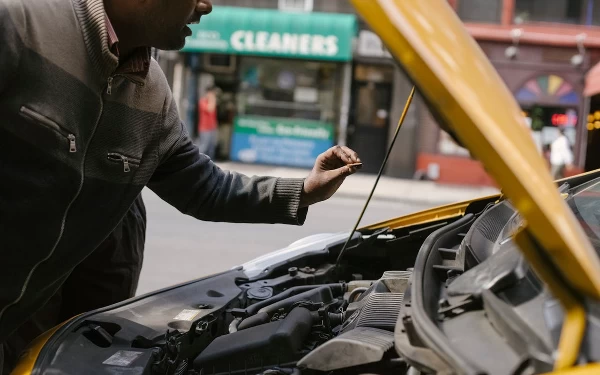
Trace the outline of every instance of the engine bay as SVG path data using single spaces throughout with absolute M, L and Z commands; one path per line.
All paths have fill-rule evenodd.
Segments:
M 289 251 L 261 264 L 260 272 L 242 267 L 197 281 L 156 292 L 127 303 L 84 315 L 70 322 L 51 338 L 38 359 L 37 366 L 58 373 L 116 374 L 216 374 L 453 374 L 533 374 L 551 370 L 563 317 L 562 309 L 529 267 L 512 241 L 511 235 L 521 223 L 519 216 L 509 202 L 489 198 L 472 202 L 461 216 L 433 220 L 396 229 L 384 228 L 354 234 L 341 263 L 334 264 L 346 238 L 340 237 L 309 242 L 301 251 Z M 589 325 L 588 359 L 600 359 L 592 341 L 599 331 L 594 323 Z

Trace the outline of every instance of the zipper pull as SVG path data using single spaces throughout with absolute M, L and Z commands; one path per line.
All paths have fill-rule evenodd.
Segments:
M 77 151 L 76 146 L 76 140 L 75 135 L 71 134 L 69 134 L 67 138 L 68 138 L 69 142 L 69 151 L 70 153 L 74 153 Z
M 113 94 L 112 93 L 112 88 L 113 78 L 111 75 L 108 79 L 108 84 L 106 93 L 109 95 Z
M 122 159 L 124 167 L 124 172 L 130 172 L 130 165 L 127 157 L 126 156 L 122 156 Z

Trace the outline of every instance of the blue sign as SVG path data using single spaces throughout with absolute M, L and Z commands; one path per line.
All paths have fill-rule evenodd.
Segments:
M 243 116 L 236 118 L 231 147 L 230 158 L 235 161 L 247 163 L 268 164 L 312 168 L 318 156 L 333 146 L 333 126 L 329 124 L 302 120 L 269 118 L 254 116 Z

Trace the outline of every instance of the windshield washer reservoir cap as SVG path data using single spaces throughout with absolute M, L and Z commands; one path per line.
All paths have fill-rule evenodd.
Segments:
M 270 287 L 254 287 L 256 288 L 252 288 L 248 289 L 247 294 L 248 298 L 253 299 L 260 300 L 264 300 L 269 298 L 272 297 L 273 293 L 273 289 Z

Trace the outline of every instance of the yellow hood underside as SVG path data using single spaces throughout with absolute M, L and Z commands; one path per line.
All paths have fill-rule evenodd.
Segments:
M 415 84 L 434 112 L 457 136 L 502 187 L 503 191 L 527 222 L 530 231 L 571 286 L 582 293 L 594 298 L 600 298 L 600 261 L 586 236 L 557 190 L 548 171 L 531 138 L 520 108 L 500 77 L 446 0 L 352 0 L 355 8 L 381 38 Z

